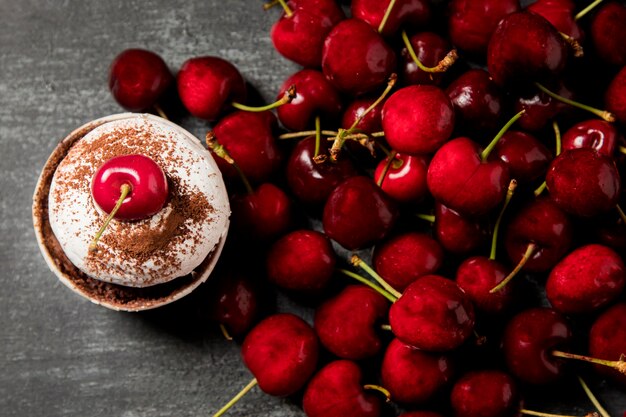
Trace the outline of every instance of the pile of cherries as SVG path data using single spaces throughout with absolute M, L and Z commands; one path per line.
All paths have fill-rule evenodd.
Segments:
M 570 0 L 539 0 L 523 8 L 518 0 L 459 0 L 431 3 L 427 0 L 355 0 L 342 7 L 333 0 L 273 0 L 265 9 L 284 9 L 271 30 L 272 43 L 283 56 L 305 67 L 285 80 L 276 103 L 258 108 L 245 104 L 248 93 L 245 80 L 233 64 L 215 56 L 191 57 L 174 76 L 160 57 L 146 50 L 124 50 L 111 65 L 110 88 L 120 105 L 132 111 L 158 111 L 178 100 L 191 115 L 214 123 L 205 139 L 226 179 L 231 199 L 233 227 L 217 274 L 209 285 L 210 309 L 226 336 L 243 340 L 242 357 L 255 379 L 215 416 L 219 416 L 255 384 L 271 396 L 294 396 L 309 417 L 375 417 L 403 410 L 403 417 L 502 417 L 538 413 L 522 407 L 523 395 L 535 385 L 563 385 L 565 376 L 596 371 L 617 387 L 626 388 L 626 273 L 623 260 L 626 250 L 625 192 L 621 182 L 626 166 L 626 143 L 622 134 L 626 121 L 626 6 L 622 2 L 596 0 L 584 8 Z M 276 288 L 315 310 L 314 326 L 293 314 L 265 312 L 267 288 Z

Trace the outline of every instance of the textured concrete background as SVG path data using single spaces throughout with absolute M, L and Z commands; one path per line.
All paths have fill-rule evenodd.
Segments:
M 64 288 L 47 268 L 36 245 L 30 214 L 32 193 L 42 165 L 59 140 L 76 127 L 92 119 L 122 111 L 107 92 L 106 75 L 110 61 L 122 49 L 139 46 L 159 52 L 174 70 L 191 56 L 214 54 L 230 59 L 266 99 L 273 97 L 282 80 L 297 68 L 276 54 L 267 34 L 279 11 L 262 12 L 261 1 L 178 0 L 120 1 L 76 0 L 0 0 L 0 287 L 0 416 L 108 416 L 137 417 L 210 415 L 252 378 L 240 361 L 238 345 L 226 342 L 216 330 L 208 327 L 193 310 L 193 299 L 145 315 L 117 313 L 90 304 Z M 237 416 L 303 416 L 297 405 L 285 400 L 273 399 L 255 390 L 230 413 Z M 590 407 L 575 384 L 570 393 L 536 402 L 536 408 L 582 414 Z M 626 402 L 622 393 L 607 390 L 605 385 L 594 385 L 615 416 L 622 414 Z M 179 122 L 201 137 L 207 129 L 204 123 L 188 118 Z M 285 300 L 281 301 L 281 309 L 293 308 Z M 579 398 L 578 405 L 571 405 L 572 397 Z

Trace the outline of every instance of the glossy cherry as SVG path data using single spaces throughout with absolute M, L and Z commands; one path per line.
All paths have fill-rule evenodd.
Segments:
M 431 14 L 429 2 L 424 0 L 405 0 L 394 4 L 381 33 L 384 37 L 390 37 L 398 33 L 402 26 L 419 27 L 424 25 L 429 21 Z M 378 30 L 389 5 L 391 0 L 355 0 L 351 2 L 351 8 L 352 16 L 362 20 L 371 25 L 374 29 Z
M 348 105 L 344 111 L 341 123 L 341 127 L 344 129 L 348 129 L 352 127 L 355 121 L 365 113 L 365 111 L 379 98 L 372 96 L 358 97 Z M 370 133 L 382 131 L 382 110 L 384 101 L 376 106 L 369 112 L 365 115 L 355 127 L 359 132 Z
M 511 178 L 515 179 L 520 183 L 528 183 L 544 176 L 553 157 L 552 152 L 534 136 L 524 132 L 518 131 L 507 131 L 496 145 L 493 151 L 490 155 L 491 160 L 498 158 L 504 162 L 508 166 Z
M 303 401 L 303 409 L 307 417 L 379 417 L 381 413 L 381 402 L 378 394 L 366 390 L 362 381 L 362 372 L 356 363 L 346 360 L 339 360 L 330 363 L 324 367 L 312 378 L 305 391 Z
M 469 297 L 454 281 L 435 275 L 427 275 L 417 279 L 406 288 L 399 299 L 392 305 L 389 315 L 389 320 L 392 331 L 397 338 L 407 344 L 426 351 L 447 351 L 455 349 L 462 345 L 472 333 L 475 321 L 474 314 L 474 309 Z
M 427 67 L 435 67 L 448 53 L 451 49 L 449 42 L 434 32 L 418 32 L 409 36 L 410 43 L 417 57 L 421 63 Z M 400 68 L 399 72 L 403 85 L 420 84 L 429 84 L 436 85 L 440 84 L 442 76 L 441 72 L 437 73 L 425 72 L 418 67 L 405 46 L 400 50 Z
M 604 98 L 606 109 L 613 113 L 620 122 L 624 125 L 626 125 L 626 66 L 619 71 L 619 72 L 613 79 L 606 90 Z
M 330 242 L 328 238 L 319 232 L 311 230 L 296 230 L 282 237 L 272 245 L 267 255 L 266 262 L 267 277 L 269 281 L 284 289 L 299 291 L 319 292 L 325 287 L 333 275 L 336 261 L 336 257 Z
M 581 247 L 571 252 L 552 269 L 546 283 L 546 295 L 552 307 L 563 314 L 577 314 L 594 312 L 607 305 L 618 297 L 622 292 L 626 283 L 626 271 L 621 257 L 613 250 L 605 246 L 597 244 L 589 244 Z
M 291 14 L 283 13 L 273 26 L 270 34 L 272 42 L 277 51 L 286 58 L 306 67 L 317 68 L 321 66 L 323 42 L 327 35 L 336 24 L 345 18 L 345 14 L 334 0 L 289 0 L 287 5 Z
M 396 57 L 393 50 L 374 29 L 362 20 L 352 18 L 343 21 L 336 25 L 325 39 L 322 58 L 322 69 L 325 76 L 339 91 L 353 95 L 359 95 L 373 91 L 384 85 L 396 67 Z
M 581 148 L 562 152 L 551 164 L 546 177 L 547 187 L 554 202 L 564 211 L 582 217 L 592 217 L 608 211 L 614 208 L 618 201 L 621 188 L 620 176 L 612 159 L 589 148 Z
M 91 193 L 95 203 L 102 211 L 109 213 L 113 210 L 120 198 L 120 189 L 125 184 L 130 186 L 130 191 L 113 217 L 120 220 L 139 220 L 152 216 L 161 210 L 168 200 L 168 183 L 165 174 L 159 165 L 152 159 L 147 156 L 139 154 L 133 154 L 114 157 L 102 164 L 95 173 L 91 181 Z
M 577 7 L 573 0 L 538 0 L 530 5 L 525 9 L 542 16 L 547 20 L 560 32 L 579 42 L 583 40 L 583 33 L 574 16 Z
M 482 221 L 466 217 L 440 203 L 435 203 L 434 226 L 434 235 L 443 248 L 451 253 L 462 254 L 472 252 L 481 246 L 486 242 L 488 235 L 487 227 Z
M 501 90 L 493 81 L 488 72 L 482 69 L 470 69 L 464 73 L 447 87 L 446 92 L 455 110 L 455 123 L 457 127 L 465 132 L 480 132 L 491 131 L 497 128 L 500 116 L 503 110 L 503 99 Z
M 596 358 L 615 361 L 620 360 L 626 351 L 626 302 L 621 302 L 614 305 L 605 311 L 596 319 L 591 328 L 589 334 L 589 354 Z M 608 367 L 604 366 L 595 366 L 596 371 L 611 378 L 623 387 L 626 387 L 626 375 Z
M 546 308 L 531 308 L 519 313 L 508 322 L 504 331 L 502 348 L 508 369 L 515 377 L 532 384 L 547 384 L 555 381 L 562 375 L 564 362 L 560 359 L 555 357 L 551 354 L 552 349 L 561 348 L 572 341 L 572 332 L 569 324 L 563 316 L 554 310 Z
M 434 274 L 443 264 L 444 256 L 443 250 L 436 240 L 425 234 L 416 232 L 407 232 L 396 236 L 376 246 L 372 261 L 374 268 L 384 279 L 388 283 L 397 290 L 401 292 L 410 284 L 421 276 Z
M 518 12 L 506 16 L 500 21 L 489 42 L 487 58 L 488 69 L 495 82 L 500 85 L 515 85 L 520 86 L 520 82 L 537 81 L 543 81 L 552 79 L 564 70 L 569 52 L 569 47 L 557 30 L 545 19 L 539 15 L 528 12 Z
M 572 149 L 583 148 L 592 148 L 602 154 L 612 157 L 620 137 L 621 137 L 614 124 L 598 119 L 590 119 L 578 123 L 566 131 L 562 137 L 562 149 L 565 151 Z
M 290 76 L 282 85 L 278 97 L 282 97 L 291 86 L 296 86 L 296 93 L 291 102 L 278 107 L 277 114 L 280 121 L 288 130 L 303 131 L 314 126 L 316 117 L 320 118 L 322 125 L 335 123 L 342 110 L 342 104 L 341 99 L 335 89 L 328 81 L 320 71 L 309 69 L 304 69 Z
M 113 96 L 120 105 L 130 111 L 140 111 L 149 109 L 154 106 L 174 80 L 173 75 L 162 58 L 154 52 L 142 49 L 128 49 L 121 52 L 113 61 L 109 70 L 108 86 Z
M 471 300 L 476 309 L 491 314 L 495 314 L 500 313 L 508 309 L 513 304 L 515 291 L 513 283 L 507 285 L 499 291 L 493 292 L 489 292 L 506 278 L 510 271 L 499 262 L 483 256 L 475 256 L 466 259 L 460 264 L 457 270 L 455 280 L 459 287 L 464 290 Z
M 521 401 L 516 384 L 512 377 L 502 371 L 494 370 L 481 370 L 470 372 L 462 376 L 454 385 L 451 392 L 450 401 L 455 417 L 511 417 L 518 414 Z
M 383 386 L 388 389 L 394 402 L 405 404 L 419 404 L 427 402 L 442 391 L 454 376 L 454 365 L 452 360 L 449 356 L 439 353 L 429 353 L 408 345 L 397 339 L 393 339 L 386 350 L 381 367 L 381 375 Z
M 427 154 L 435 152 L 449 139 L 454 127 L 454 110 L 448 97 L 442 90 L 434 86 L 422 85 L 404 87 L 397 91 L 388 98 L 383 108 L 382 117 L 382 124 L 386 139 L 393 149 L 399 152 L 409 154 Z
M 622 66 L 626 65 L 626 27 L 624 23 L 626 20 L 626 7 L 622 4 L 612 1 L 601 6 L 593 18 L 591 25 L 591 38 L 593 42 L 594 49 L 603 60 L 611 64 L 618 66 Z
M 178 92 L 181 100 L 186 109 L 195 117 L 208 120 L 216 120 L 228 107 L 232 101 L 240 102 L 246 99 L 246 86 L 243 78 L 235 66 L 222 58 L 211 56 L 204 56 L 190 59 L 184 62 L 179 71 L 177 77 Z
M 428 191 L 426 179 L 428 167 L 428 159 L 423 156 L 415 156 L 395 153 L 391 161 L 390 156 L 380 161 L 376 167 L 374 174 L 374 178 L 386 194 L 395 200 L 401 203 L 413 204 L 421 202 L 428 194 Z
M 541 90 L 528 87 L 525 91 L 521 91 L 515 100 L 514 106 L 516 111 L 524 110 L 525 112 L 519 121 L 519 125 L 522 129 L 530 131 L 537 131 L 548 125 L 555 117 L 569 108 L 569 106 L 553 98 Z M 553 91 L 559 95 L 568 99 L 574 99 L 574 95 L 572 91 L 561 82 L 557 81 L 551 89 Z
M 379 352 L 382 346 L 382 342 L 378 333 L 378 325 L 386 317 L 389 307 L 389 302 L 381 295 L 371 288 L 361 285 L 350 285 L 318 307 L 315 314 L 314 325 L 315 330 L 318 335 L 322 345 L 332 353 L 340 358 L 358 360 L 374 356 Z
M 448 27 L 450 39 L 455 46 L 467 52 L 475 54 L 482 54 L 486 53 L 489 40 L 501 19 L 512 13 L 517 12 L 521 9 L 519 0 L 451 0 L 449 7 L 449 14 Z
M 323 227 L 325 232 L 329 237 L 348 249 L 353 250 L 366 247 L 386 237 L 390 232 L 398 216 L 397 206 L 386 195 L 369 177 L 355 176 L 347 179 L 337 186 L 331 193 L 324 207 L 323 220 Z

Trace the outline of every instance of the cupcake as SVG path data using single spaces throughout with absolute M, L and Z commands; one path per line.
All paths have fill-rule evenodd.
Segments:
M 74 131 L 57 146 L 44 167 L 35 191 L 33 205 L 33 221 L 40 249 L 50 268 L 65 285 L 95 303 L 115 310 L 134 311 L 147 310 L 167 304 L 188 294 L 208 278 L 222 250 L 228 231 L 230 210 L 226 191 L 221 174 L 210 154 L 192 134 L 165 119 L 145 114 L 121 114 L 95 120 Z M 129 155 L 143 155 L 160 167 L 165 177 L 167 194 L 161 209 L 147 217 L 132 221 L 113 219 L 102 235 L 95 250 L 90 250 L 90 245 L 108 215 L 95 200 L 92 190 L 95 174 L 108 160 Z

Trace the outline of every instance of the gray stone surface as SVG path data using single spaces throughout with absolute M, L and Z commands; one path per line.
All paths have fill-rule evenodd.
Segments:
M 177 0 L 123 1 L 75 0 L 0 0 L 0 297 L 0 415 L 7 417 L 72 416 L 117 416 L 124 417 L 189 416 L 210 415 L 251 378 L 240 360 L 238 345 L 226 342 L 215 330 L 208 328 L 183 304 L 144 314 L 117 313 L 91 304 L 68 291 L 47 268 L 36 244 L 31 221 L 31 198 L 40 169 L 59 140 L 76 127 L 92 119 L 121 111 L 106 89 L 107 67 L 114 56 L 126 47 L 142 47 L 159 52 L 174 69 L 191 56 L 214 54 L 232 60 L 266 99 L 273 97 L 282 80 L 297 68 L 279 57 L 272 47 L 268 32 L 279 11 L 261 12 L 261 1 Z M 237 416 L 303 416 L 297 405 L 288 401 L 271 398 L 255 390 L 230 413 Z M 616 417 L 626 407 L 623 394 L 595 384 L 602 397 Z M 556 409 L 581 414 L 590 406 L 567 406 L 562 396 L 537 404 L 541 409 Z M 202 137 L 207 124 L 188 118 L 180 123 Z M 281 302 L 282 309 L 294 308 L 288 301 Z M 568 396 L 582 398 L 580 390 Z

